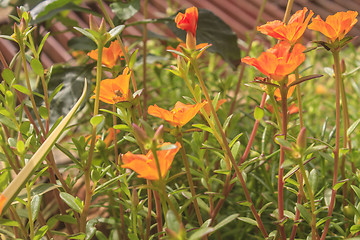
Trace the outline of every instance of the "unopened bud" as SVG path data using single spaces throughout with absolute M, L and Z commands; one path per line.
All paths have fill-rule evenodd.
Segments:
M 186 38 L 186 45 L 188 49 L 195 50 L 196 48 L 196 38 L 192 33 L 188 32 Z
M 97 32 L 99 31 L 99 27 L 94 16 L 91 14 L 89 16 L 89 23 L 90 29 Z
M 158 129 L 156 131 L 153 138 L 154 141 L 158 141 L 156 142 L 159 143 L 162 141 L 164 130 L 164 126 L 162 125 L 160 125 Z
M 103 140 L 99 139 L 96 141 L 95 147 L 97 150 L 102 151 L 106 148 L 106 144 Z
M 137 207 L 138 203 L 139 205 L 139 200 L 138 195 L 136 189 L 137 188 L 133 188 L 132 194 L 132 198 L 133 202 L 132 200 L 134 206 Z
M 306 129 L 304 126 L 300 131 L 297 138 L 297 145 L 300 149 L 301 150 L 305 149 L 307 144 Z
M 99 33 L 103 34 L 106 33 L 106 25 L 105 20 L 106 19 L 102 18 L 99 29 Z
M 340 65 L 340 67 L 341 73 L 345 73 L 346 71 L 346 65 L 344 59 L 342 59 Z
M 25 19 L 23 18 L 22 18 L 19 25 L 19 29 L 23 34 L 25 30 L 27 28 L 27 24 Z
M 145 131 L 137 125 L 133 123 L 132 125 L 134 130 L 134 134 L 137 141 L 139 141 L 140 144 L 146 144 L 148 142 L 149 138 Z

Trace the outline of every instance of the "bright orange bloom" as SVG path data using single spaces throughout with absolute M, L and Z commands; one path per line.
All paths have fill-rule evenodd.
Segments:
M 176 49 L 172 48 L 174 47 L 168 46 L 167 46 L 166 50 L 175 50 L 179 52 L 182 52 L 182 50 L 181 46 L 185 48 L 186 48 L 186 43 L 182 42 L 176 47 Z M 197 45 L 196 44 L 196 49 L 194 50 L 199 50 L 207 46 L 209 44 L 207 43 L 201 43 Z M 172 55 L 176 58 L 178 55 L 175 53 L 171 52 Z M 202 54 L 203 52 L 202 52 L 196 57 L 199 58 Z
M 156 105 L 156 104 L 153 106 L 149 106 L 148 111 L 150 115 L 164 119 L 172 125 L 181 127 L 191 120 L 198 112 L 207 102 L 198 103 L 194 105 L 186 104 L 182 103 L 178 101 L 173 109 L 169 111 L 161 108 Z
M 323 34 L 327 37 L 333 42 L 336 40 L 342 40 L 345 36 L 357 22 L 356 18 L 358 14 L 358 12 L 354 11 L 348 11 L 346 12 L 338 12 L 335 14 L 327 17 L 325 22 L 321 19 L 319 15 L 316 17 L 312 19 L 312 22 L 309 26 L 309 30 L 310 29 L 321 32 Z
M 191 33 L 194 37 L 196 34 L 197 25 L 198 17 L 198 11 L 196 7 L 186 8 L 185 14 L 179 12 L 176 17 L 175 20 L 176 23 L 178 28 L 186 31 Z
M 248 57 L 242 58 L 242 62 L 253 66 L 257 68 L 262 73 L 276 81 L 280 81 L 286 76 L 293 72 L 305 59 L 305 55 L 303 52 L 306 48 L 300 44 L 295 44 L 291 52 L 291 44 L 287 42 L 283 41 L 278 44 L 264 52 L 257 59 Z
M 211 113 L 211 109 L 209 103 L 208 103 L 206 104 L 205 104 L 203 108 L 204 108 L 204 109 L 208 116 L 209 115 L 210 117 Z M 219 101 L 218 99 L 217 105 L 215 110 L 217 111 L 220 107 L 220 106 L 228 100 L 224 99 L 220 99 Z
M 118 59 L 119 58 L 120 58 L 125 55 L 124 54 L 121 49 L 118 41 L 114 41 L 113 43 L 112 41 L 109 47 L 109 48 L 104 47 L 103 49 L 102 58 L 102 64 L 106 65 L 107 67 L 111 68 L 115 66 Z M 98 56 L 98 49 L 94 50 L 92 50 L 92 51 L 88 53 L 88 56 L 95 60 L 97 60 Z
M 0 215 L 1 213 L 3 208 L 5 204 L 6 198 L 4 195 L 0 194 Z
M 280 101 L 281 99 L 281 95 L 280 90 L 281 89 L 277 88 L 274 93 L 274 95 L 277 101 Z M 289 85 L 296 80 L 295 75 L 296 74 L 291 74 L 290 76 L 289 74 L 288 81 L 287 85 Z M 288 89 L 287 98 L 290 98 L 293 93 L 295 89 L 295 86 L 293 86 Z
M 128 101 L 129 99 L 129 88 L 130 74 L 128 68 L 127 68 L 125 69 L 124 69 L 123 73 L 114 79 L 105 79 L 100 82 L 100 92 L 99 99 L 104 102 L 106 103 L 113 104 L 124 101 Z M 91 98 L 95 98 L 95 95 L 91 97 Z M 94 90 L 94 94 L 95 92 L 97 90 Z
M 155 159 L 151 150 L 146 155 L 140 154 L 135 154 L 128 152 L 122 156 L 123 165 L 120 166 L 123 168 L 129 168 L 133 170 L 139 174 L 138 177 L 150 180 L 159 180 L 159 175 Z M 177 148 L 166 150 L 160 150 L 156 151 L 160 167 L 161 175 L 164 178 L 170 167 L 173 161 L 174 157 L 181 147 L 180 143 L 176 142 Z M 165 146 L 171 144 L 167 142 L 158 147 Z
M 257 27 L 257 30 L 264 34 L 265 34 L 280 40 L 284 40 L 289 42 L 293 45 L 300 39 L 305 31 L 310 20 L 314 13 L 311 10 L 305 20 L 306 13 L 308 10 L 305 6 L 303 9 L 298 11 L 292 16 L 287 24 L 281 21 L 277 20 L 269 22 L 261 26 Z

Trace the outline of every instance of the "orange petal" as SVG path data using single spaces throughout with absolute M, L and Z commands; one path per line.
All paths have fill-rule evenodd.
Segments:
M 0 194 L 0 215 L 2 211 L 6 201 L 6 197 L 4 195 Z

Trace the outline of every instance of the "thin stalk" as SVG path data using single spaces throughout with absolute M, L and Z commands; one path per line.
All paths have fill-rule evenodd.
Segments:
M 80 232 L 86 233 L 86 221 L 89 209 L 91 204 L 92 193 L 91 184 L 91 175 L 90 177 L 91 169 L 91 165 L 95 146 L 96 132 L 96 126 L 93 126 L 91 138 L 92 140 L 90 146 L 88 158 L 85 164 L 84 170 L 85 184 L 86 191 L 85 192 L 85 198 L 84 207 L 82 212 L 80 216 Z M 100 42 L 98 44 L 98 52 L 97 67 L 96 84 L 95 91 L 94 114 L 92 115 L 96 116 L 98 114 L 99 106 L 100 83 L 102 76 L 102 56 L 104 44 Z
M 279 220 L 280 222 L 279 227 L 281 239 L 286 240 L 286 236 L 284 226 L 282 222 L 285 216 L 284 215 L 284 203 L 283 194 L 284 186 L 283 173 L 284 171 L 283 166 L 285 159 L 285 150 L 283 146 L 281 144 L 280 149 L 280 158 L 279 162 L 278 179 L 278 206 Z M 282 133 L 284 136 L 285 141 L 287 137 L 287 110 L 288 112 L 287 105 L 287 95 L 288 89 L 286 85 L 286 83 L 282 82 L 280 88 L 281 97 L 282 117 Z
M 302 156 L 298 161 L 299 168 L 303 179 L 305 182 L 305 184 L 310 202 L 311 208 L 311 213 L 310 211 L 311 219 L 311 225 L 312 239 L 314 240 L 318 240 L 319 238 L 316 227 L 316 215 L 315 211 L 316 211 L 315 203 L 314 194 L 311 187 L 309 179 L 307 176 L 304 165 L 303 166 L 303 161 Z
M 31 202 L 31 188 L 29 184 L 30 183 L 26 183 L 27 197 L 27 205 L 28 215 L 28 219 L 30 234 L 30 239 L 33 239 L 34 237 L 35 232 L 34 231 L 34 223 L 32 219 Z
M 148 95 L 147 90 L 147 83 L 146 85 L 147 79 L 146 80 L 147 70 L 147 36 L 147 25 L 145 22 L 143 25 L 143 114 L 144 120 L 146 120 L 147 112 L 147 99 Z M 148 0 L 144 0 L 143 9 L 143 13 L 144 19 L 147 19 L 148 17 Z
M 46 134 L 46 133 L 41 121 L 41 120 L 35 101 L 31 87 L 30 82 L 27 66 L 26 58 L 25 54 L 25 50 L 23 40 L 19 40 L 19 44 L 20 52 L 22 60 L 24 71 L 27 87 L 29 91 L 29 95 L 31 102 L 33 110 L 39 125 L 42 133 L 45 138 Z
M 296 174 L 297 180 L 299 184 L 299 191 L 297 195 L 297 204 L 301 204 L 302 200 L 303 192 L 303 181 L 302 174 L 297 171 L 295 174 Z M 288 240 L 293 240 L 295 239 L 298 226 L 298 224 L 297 222 L 300 218 L 300 212 L 298 208 L 296 208 L 295 216 L 294 221 L 294 223 L 290 237 L 290 239 Z
M 180 151 L 183 160 L 190 189 L 193 199 L 194 197 L 193 202 L 194 206 L 198 222 L 200 227 L 203 225 L 203 221 L 201 215 L 198 203 L 196 197 L 195 199 L 196 194 L 192 177 L 191 175 L 189 162 L 186 155 L 186 152 L 183 140 L 182 139 L 182 134 L 180 129 L 178 129 L 179 134 L 177 135 L 177 139 L 181 145 Z
M 298 84 L 296 87 L 297 91 L 297 97 L 299 112 L 299 116 L 300 128 L 301 130 L 304 126 L 303 119 L 303 113 L 301 97 L 301 89 L 300 85 L 302 84 Z M 294 71 L 296 80 L 300 79 L 299 78 L 299 72 L 298 68 Z
M 263 13 L 265 9 L 265 7 L 267 0 L 263 0 L 263 1 L 260 7 L 257 17 L 254 27 L 250 35 L 249 40 L 248 47 L 246 51 L 245 56 L 248 56 L 252 47 L 252 45 L 256 35 L 257 27 L 259 24 L 262 18 Z M 239 77 L 236 87 L 235 94 L 234 92 L 234 97 L 231 104 L 230 110 L 228 115 L 231 115 L 234 111 L 237 101 L 237 97 L 239 94 L 240 88 L 245 70 L 246 64 L 242 63 L 241 64 L 241 65 Z
M 21 231 L 24 237 L 24 239 L 29 239 L 29 235 L 18 214 L 16 210 L 13 206 L 10 205 L 9 209 L 10 209 L 12 215 L 18 223 Z
M 287 23 L 288 22 L 290 18 L 290 14 L 291 12 L 294 0 L 288 0 L 284 16 L 283 21 L 285 23 Z
M 348 139 L 347 131 L 349 127 L 350 123 L 349 120 L 348 107 L 345 88 L 344 84 L 344 80 L 341 76 L 340 83 L 340 90 L 341 102 L 343 113 L 343 148 L 349 148 L 349 154 L 351 151 L 351 143 L 349 137 Z M 346 154 L 345 153 L 342 157 L 340 168 L 342 180 L 346 178 L 345 169 Z M 348 183 L 346 182 L 342 188 L 343 192 L 343 206 L 345 206 L 347 202 L 346 200 L 347 198 L 348 187 Z
M 274 113 L 275 113 L 276 118 L 279 128 L 279 129 L 283 129 L 282 124 L 283 126 L 281 119 L 280 113 L 279 111 L 277 102 L 274 96 L 274 94 L 270 94 L 270 96 L 269 94 L 270 100 L 272 104 Z
M 152 204 L 152 198 L 151 189 L 149 188 L 147 189 L 148 203 L 148 212 L 146 218 L 146 230 L 145 239 L 149 239 L 150 234 L 151 220 Z M 151 183 L 148 179 L 147 181 L 147 185 L 150 186 Z
M 115 26 L 113 22 L 105 8 L 104 4 L 103 4 L 102 0 L 97 0 L 97 1 L 104 16 L 106 20 L 113 29 Z M 122 40 L 119 36 L 116 36 L 116 38 L 119 43 L 121 49 L 124 55 L 125 61 L 128 66 L 129 66 L 130 59 L 128 54 L 125 48 L 124 44 Z M 130 71 L 131 76 L 130 74 L 132 85 L 135 93 L 138 90 L 137 87 L 135 76 L 131 68 Z M 140 117 L 143 115 L 140 105 L 140 104 L 137 106 Z
M 333 151 L 334 157 L 334 162 L 333 181 L 333 185 L 334 187 L 337 182 L 338 171 L 339 159 L 340 137 L 340 117 L 341 113 L 340 108 L 340 87 L 341 77 L 340 64 L 339 49 L 336 49 L 332 51 L 334 62 L 335 81 L 336 101 L 336 128 L 335 147 Z M 336 191 L 335 189 L 332 189 L 332 191 L 330 203 L 328 209 L 328 216 L 331 217 L 332 215 L 335 203 Z M 327 234 L 328 230 L 331 220 L 331 218 L 325 222 L 324 230 L 321 236 L 321 240 L 324 240 Z
M 214 129 L 212 130 L 215 132 L 219 131 L 222 139 L 220 140 L 223 140 L 218 143 L 222 144 L 222 146 L 230 160 L 233 166 L 234 166 L 235 172 L 239 180 L 244 191 L 245 196 L 247 200 L 250 204 L 250 208 L 255 218 L 259 228 L 265 238 L 269 237 L 268 236 L 262 221 L 256 210 L 249 193 L 244 179 L 240 170 L 237 165 L 229 147 L 225 134 L 222 128 L 222 126 L 219 120 L 207 90 L 199 70 L 196 60 L 192 59 L 191 63 L 194 69 L 196 75 L 200 83 L 203 92 L 210 107 L 212 113 L 214 117 L 218 130 Z
M 245 150 L 242 156 L 239 161 L 238 166 L 242 166 L 240 165 L 247 159 L 248 155 L 250 152 L 253 142 L 255 138 L 260 121 L 256 120 L 254 124 L 252 132 Z M 229 194 L 235 183 L 229 185 L 230 181 L 229 182 L 230 178 L 229 179 L 227 178 L 224 185 L 224 189 L 223 193 L 224 197 L 220 199 L 216 206 L 213 215 L 212 213 L 212 217 L 214 220 L 216 216 L 220 210 Z M 263 109 L 265 105 L 267 95 L 264 91 L 260 105 L 260 108 Z M 234 173 L 231 179 L 233 179 L 237 176 Z
M 155 190 L 153 190 L 154 197 L 156 209 L 156 213 L 157 215 L 156 219 L 157 223 L 157 227 L 158 233 L 159 233 L 163 231 L 162 216 L 161 205 L 159 193 Z M 161 239 L 162 235 L 163 234 L 159 235 L 159 239 Z

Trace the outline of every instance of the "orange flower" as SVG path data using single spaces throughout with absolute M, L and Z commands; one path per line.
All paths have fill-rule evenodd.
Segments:
M 146 155 L 140 154 L 135 154 L 128 152 L 122 156 L 123 165 L 120 166 L 123 168 L 129 168 L 133 170 L 139 174 L 138 177 L 150 180 L 159 180 L 159 175 L 155 159 L 151 150 Z M 156 151 L 160 167 L 161 175 L 163 178 L 168 171 L 173 161 L 174 157 L 181 147 L 180 143 L 176 142 L 177 148 L 166 150 L 160 150 Z M 165 146 L 171 144 L 167 142 L 158 147 Z
M 299 112 L 299 108 L 297 107 L 295 103 L 294 103 L 289 106 L 288 107 L 288 114 L 291 115 L 296 113 Z M 274 112 L 273 107 L 273 106 L 269 104 L 268 103 L 266 107 L 269 111 L 269 112 L 273 113 Z M 282 117 L 282 113 L 280 111 L 280 117 Z
M 167 46 L 166 50 L 174 50 L 179 51 L 177 52 L 182 52 L 182 50 L 181 46 L 186 48 L 186 43 L 182 42 L 181 43 L 180 42 L 176 48 L 175 50 L 174 48 L 170 46 Z M 201 43 L 197 45 L 196 46 L 195 50 L 199 50 L 207 46 L 209 44 L 207 43 Z M 175 53 L 171 52 L 172 55 L 176 58 L 178 55 Z M 199 58 L 202 54 L 204 52 L 202 52 L 196 56 L 198 57 L 196 58 Z
M 306 48 L 300 44 L 295 44 L 291 52 L 291 44 L 287 42 L 283 41 L 278 44 L 264 52 L 257 59 L 248 57 L 242 58 L 242 62 L 253 66 L 257 68 L 261 72 L 274 80 L 279 81 L 283 80 L 283 78 L 293 72 L 305 59 L 305 55 L 303 52 Z
M 197 25 L 198 17 L 198 11 L 196 7 L 186 8 L 185 14 L 179 12 L 176 17 L 175 20 L 176 23 L 178 28 L 186 31 L 191 33 L 194 37 L 196 34 Z
M 210 117 L 211 113 L 211 109 L 209 103 L 206 103 L 203 108 L 204 108 L 204 109 L 208 116 L 209 115 Z M 226 99 L 222 99 L 218 100 L 216 108 L 216 112 L 220 107 L 221 105 L 227 101 Z
M 3 208 L 5 204 L 6 198 L 4 195 L 0 194 L 0 215 L 1 213 Z
M 181 127 L 191 120 L 198 112 L 207 102 L 198 103 L 194 105 L 186 104 L 184 104 L 178 101 L 173 109 L 169 111 L 161 108 L 156 105 L 156 104 L 153 106 L 149 106 L 148 111 L 149 114 L 163 119 L 170 123 L 172 125 Z
M 358 14 L 358 12 L 354 11 L 349 11 L 345 12 L 338 12 L 335 14 L 327 17 L 325 22 L 321 19 L 319 15 L 316 17 L 312 19 L 312 23 L 309 25 L 309 29 L 310 29 L 321 32 L 323 34 L 327 37 L 333 42 L 336 40 L 342 40 L 346 34 L 350 31 L 352 27 L 356 24 L 357 20 L 356 18 Z
M 112 41 L 109 47 L 109 48 L 104 47 L 103 49 L 102 58 L 102 64 L 106 65 L 107 67 L 111 68 L 116 65 L 117 60 L 123 56 L 124 56 L 124 54 L 121 49 L 118 41 L 114 41 L 113 43 Z M 94 50 L 88 53 L 88 56 L 95 60 L 97 60 L 98 56 L 98 49 Z
M 281 21 L 277 20 L 269 22 L 261 26 L 257 27 L 257 30 L 264 34 L 265 34 L 280 40 L 284 40 L 289 42 L 293 45 L 300 39 L 305 31 L 310 20 L 314 13 L 311 10 L 305 20 L 306 13 L 308 10 L 305 6 L 303 9 L 298 11 L 292 16 L 287 25 Z
M 124 69 L 123 73 L 114 79 L 105 79 L 100 82 L 100 92 L 99 99 L 104 102 L 107 103 L 112 104 L 116 104 L 117 102 L 128 101 L 129 99 L 129 86 L 130 74 L 128 68 Z M 91 97 L 91 98 L 95 98 L 95 95 Z M 97 90 L 94 90 L 94 94 L 95 92 Z
M 280 101 L 281 99 L 280 89 L 278 88 L 277 88 L 274 93 L 274 95 L 277 101 Z M 288 81 L 287 85 L 289 86 L 292 82 L 294 82 L 296 80 L 295 75 L 296 74 L 291 74 L 290 76 L 289 74 Z M 287 98 L 290 98 L 293 93 L 295 89 L 295 86 L 293 86 L 288 89 Z

